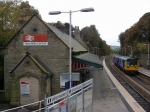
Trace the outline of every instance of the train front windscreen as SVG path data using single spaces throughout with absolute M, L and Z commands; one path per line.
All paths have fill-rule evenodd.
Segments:
M 127 66 L 137 66 L 138 62 L 138 60 L 136 59 L 128 59 L 127 62 Z

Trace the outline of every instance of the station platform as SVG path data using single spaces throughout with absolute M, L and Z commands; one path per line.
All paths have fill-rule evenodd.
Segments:
M 134 99 L 122 86 L 112 74 L 109 70 L 105 64 L 105 60 L 103 60 L 103 64 L 104 68 L 103 70 L 90 71 L 90 72 L 93 76 L 93 81 L 94 79 L 93 86 L 93 108 L 91 104 L 90 106 L 86 108 L 84 112 L 119 112 L 145 112 L 145 111 Z
M 140 72 L 150 77 L 150 70 L 146 69 L 142 67 L 139 67 L 139 72 Z

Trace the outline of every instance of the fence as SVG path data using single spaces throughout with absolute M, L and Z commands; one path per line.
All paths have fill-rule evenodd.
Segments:
M 92 105 L 91 112 L 92 112 L 93 108 L 93 79 L 91 79 L 87 81 L 76 86 L 62 92 L 50 97 L 46 98 L 45 99 L 41 101 L 35 102 L 31 104 L 25 105 L 18 107 L 7 110 L 1 111 L 2 112 L 11 112 L 11 110 L 22 109 L 27 106 L 34 105 L 37 103 L 39 103 L 39 109 L 32 111 L 35 112 L 67 112 L 81 112 L 90 105 Z M 44 107 L 42 108 L 41 109 L 41 104 L 44 100 Z M 16 112 L 20 112 L 19 110 Z M 28 110 L 25 111 L 28 112 Z

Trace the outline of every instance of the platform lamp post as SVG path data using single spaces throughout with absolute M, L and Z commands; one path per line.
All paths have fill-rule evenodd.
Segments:
M 126 47 L 122 47 L 125 49 L 125 57 L 126 55 Z
M 70 45 L 69 50 L 70 48 L 69 53 L 69 67 L 70 81 L 70 89 L 72 86 L 72 74 L 71 76 L 72 70 L 71 71 L 72 66 L 71 68 L 72 62 L 72 56 L 71 43 L 71 20 L 72 18 L 71 17 L 72 13 L 77 12 L 91 12 L 95 10 L 92 8 L 82 8 L 84 9 L 73 11 L 70 10 L 69 12 L 53 11 L 49 12 L 49 15 L 55 15 L 63 13 L 69 13 L 70 17 L 69 15 L 70 24 L 69 35 L 70 37 L 69 42 L 69 44 L 70 42 L 69 47 Z
M 132 53 L 132 46 L 127 46 L 131 48 L 131 58 L 133 54 Z
M 149 44 L 143 44 L 148 46 L 148 52 L 147 63 L 148 71 L 149 69 Z
M 98 48 L 98 55 L 100 58 L 100 48 Z
M 102 48 L 98 48 L 97 47 L 98 51 L 97 55 L 100 57 L 100 49 Z
M 96 47 L 94 47 L 94 54 L 97 55 L 98 53 L 98 48 Z

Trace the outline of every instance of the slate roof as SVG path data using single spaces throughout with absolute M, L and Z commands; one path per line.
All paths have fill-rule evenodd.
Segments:
M 50 24 L 48 24 L 46 23 L 49 28 L 64 42 L 69 48 L 70 46 L 70 36 L 67 34 L 58 29 Z M 71 39 L 71 46 L 73 47 L 70 47 L 74 49 L 71 51 L 75 52 L 78 52 L 87 51 L 76 39 L 72 38 Z

